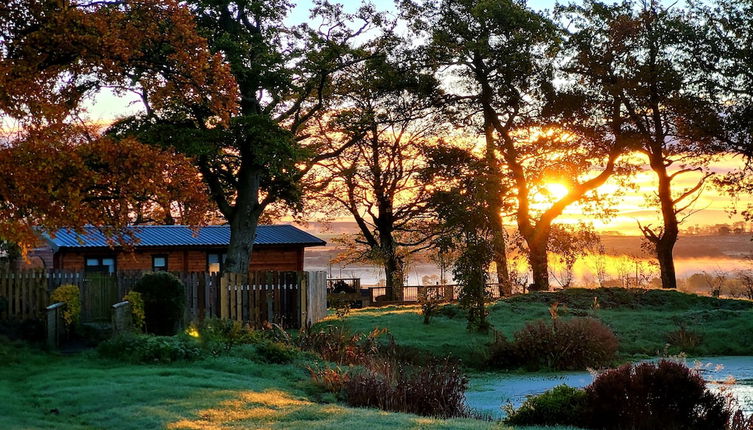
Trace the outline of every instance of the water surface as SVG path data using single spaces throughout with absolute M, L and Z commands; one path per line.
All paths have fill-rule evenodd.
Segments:
M 477 412 L 498 418 L 505 417 L 501 405 L 510 404 L 517 409 L 527 396 L 540 394 L 556 386 L 564 384 L 573 387 L 582 388 L 590 384 L 594 377 L 590 372 L 576 372 L 529 373 L 513 374 L 488 373 L 471 376 L 470 387 L 466 395 L 467 404 Z M 732 393 L 741 408 L 748 413 L 753 413 L 753 356 L 727 356 L 725 357 L 707 357 L 686 359 L 686 364 L 699 370 L 711 389 L 717 391 L 722 390 Z

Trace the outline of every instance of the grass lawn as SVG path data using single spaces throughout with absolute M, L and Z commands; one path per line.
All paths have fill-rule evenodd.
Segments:
M 625 360 L 657 355 L 665 349 L 668 334 L 681 326 L 700 335 L 700 344 L 691 348 L 669 347 L 669 354 L 684 352 L 692 356 L 733 355 L 753 355 L 753 301 L 720 299 L 681 293 L 676 291 L 607 289 L 595 290 L 573 289 L 556 293 L 535 293 L 501 300 L 489 306 L 489 320 L 495 329 L 510 337 L 532 319 L 550 319 L 549 307 L 552 302 L 559 303 L 559 315 L 564 318 L 571 316 L 591 316 L 601 320 L 611 328 L 620 340 L 620 357 Z M 353 331 L 367 332 L 375 328 L 387 328 L 399 345 L 413 347 L 440 355 L 452 354 L 472 367 L 480 365 L 485 349 L 492 335 L 468 332 L 462 311 L 451 317 L 452 312 L 443 312 L 432 318 L 430 325 L 423 325 L 419 306 L 389 306 L 355 310 L 342 320 L 330 319 L 323 324 L 344 324 Z M 450 311 L 455 311 L 458 305 L 447 305 Z M 594 296 L 599 305 L 594 309 Z
M 0 359 L 4 360 L 0 372 L 0 428 L 7 430 L 20 429 L 254 429 L 349 429 L 357 428 L 454 429 L 509 428 L 496 423 L 469 419 L 441 420 L 410 415 L 347 407 L 337 403 L 331 395 L 323 393 L 309 382 L 304 359 L 289 365 L 262 364 L 240 357 L 218 357 L 199 361 L 165 365 L 148 365 L 128 364 L 99 359 L 93 351 L 74 356 L 61 356 L 0 345 Z

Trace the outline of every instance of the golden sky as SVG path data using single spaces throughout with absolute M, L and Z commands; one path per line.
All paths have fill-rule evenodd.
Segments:
M 614 208 L 618 212 L 612 217 L 603 221 L 595 216 L 584 215 L 581 207 L 577 203 L 568 207 L 563 215 L 559 218 L 559 222 L 576 223 L 580 221 L 591 222 L 598 231 L 615 231 L 628 235 L 639 235 L 638 222 L 644 225 L 649 224 L 660 225 L 660 215 L 652 200 L 657 186 L 655 175 L 646 167 L 630 179 L 635 190 L 623 190 L 623 195 L 618 198 L 618 203 Z M 694 213 L 681 225 L 681 229 L 696 225 L 709 225 L 731 223 L 742 219 L 738 216 L 733 217 L 728 213 L 734 204 L 729 196 L 713 186 L 709 179 L 700 197 L 689 211 Z M 741 159 L 725 156 L 712 163 L 708 168 L 718 176 L 741 166 Z M 688 173 L 677 177 L 673 182 L 673 193 L 677 195 L 694 186 L 700 178 L 701 173 Z M 619 188 L 615 180 L 611 180 L 598 189 L 603 193 L 610 194 Z M 556 184 L 552 194 L 564 192 L 564 188 Z

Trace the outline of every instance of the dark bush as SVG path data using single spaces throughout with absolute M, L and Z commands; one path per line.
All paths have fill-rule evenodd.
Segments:
M 10 320 L 0 321 L 0 336 L 4 336 L 12 340 L 21 340 L 33 342 L 43 342 L 46 338 L 46 332 L 45 321 L 40 319 L 25 319 L 23 320 Z
M 445 359 L 425 366 L 413 366 L 390 360 L 377 360 L 372 362 L 364 369 L 351 375 L 345 384 L 345 393 L 348 404 L 359 407 L 373 407 L 388 411 L 411 413 L 426 416 L 449 418 L 468 415 L 464 393 L 467 387 L 468 380 L 462 373 L 458 365 Z
M 727 430 L 753 430 L 753 415 L 746 417 L 742 411 L 738 409 L 732 416 L 727 427 Z
M 644 430 L 655 429 L 678 430 L 725 429 L 731 414 L 723 396 L 710 392 L 701 376 L 683 364 L 671 361 L 663 360 L 658 363 L 643 363 L 636 365 L 627 364 L 600 374 L 586 390 L 587 399 L 590 410 L 588 427 L 602 429 L 623 429 Z
M 176 334 L 182 322 L 185 305 L 185 291 L 184 286 L 178 278 L 167 272 L 146 273 L 133 287 L 134 291 L 141 293 L 144 303 L 146 330 L 150 333 L 169 336 Z
M 587 396 L 584 390 L 570 387 L 566 385 L 561 385 L 539 395 L 528 397 L 522 405 L 516 410 L 509 411 L 505 422 L 512 425 L 561 425 L 582 426 L 586 424 L 585 418 L 587 411 Z
M 596 319 L 590 318 L 574 318 L 567 320 L 556 320 L 549 322 L 541 320 L 535 321 L 528 324 L 514 336 L 514 350 L 515 358 L 519 364 L 531 369 L 575 370 L 608 366 L 615 360 L 618 347 L 618 341 L 612 330 Z
M 685 352 L 692 352 L 702 344 L 702 335 L 695 331 L 687 329 L 685 322 L 677 322 L 678 329 L 667 334 L 667 343 L 672 346 L 676 347 Z
M 268 363 L 279 364 L 286 364 L 292 362 L 295 358 L 298 352 L 292 347 L 283 343 L 277 342 L 267 341 L 256 345 L 257 353 L 262 359 L 264 361 Z
M 100 356 L 107 358 L 136 363 L 169 363 L 181 360 L 192 360 L 200 358 L 202 354 L 201 348 L 196 340 L 190 337 L 182 336 L 170 337 L 135 334 L 121 334 L 100 344 L 97 349 Z
M 492 368 L 511 368 L 519 366 L 520 362 L 517 356 L 516 350 L 516 346 L 505 337 L 503 333 L 495 331 L 494 334 L 494 339 L 488 348 L 486 360 L 485 359 L 487 365 Z
M 353 333 L 341 325 L 315 328 L 301 334 L 297 340 L 298 346 L 304 350 L 313 352 L 319 355 L 325 360 L 344 365 L 350 364 L 359 365 L 363 363 L 367 357 L 378 354 L 380 347 L 378 338 L 387 332 L 382 329 L 374 329 L 369 334 Z

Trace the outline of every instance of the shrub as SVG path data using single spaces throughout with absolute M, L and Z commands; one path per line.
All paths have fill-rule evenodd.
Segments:
M 344 365 L 354 364 L 358 365 L 363 363 L 368 356 L 376 355 L 380 349 L 378 338 L 386 333 L 386 329 L 375 329 L 368 334 L 352 333 L 342 326 L 328 326 L 323 328 L 314 329 L 301 333 L 298 339 L 298 345 L 301 349 L 313 352 L 319 355 L 325 360 Z
M 528 324 L 514 336 L 514 350 L 516 358 L 520 364 L 532 369 L 577 370 L 591 367 L 595 368 L 607 366 L 615 360 L 618 347 L 618 340 L 612 331 L 601 322 L 592 318 L 579 318 L 565 320 L 560 319 L 549 322 L 541 320 L 535 321 Z
M 361 371 L 353 374 L 345 384 L 345 393 L 348 404 L 359 407 L 374 407 L 388 411 L 412 413 L 420 415 L 448 418 L 468 415 L 464 394 L 468 382 L 457 364 L 446 359 L 424 366 L 412 366 L 392 360 L 374 361 Z
M 186 333 L 198 339 L 199 343 L 211 354 L 216 356 L 230 351 L 236 345 L 256 343 L 260 341 L 260 337 L 259 333 L 238 321 L 212 318 L 207 318 L 199 323 L 191 325 L 186 331 Z
M 350 380 L 350 372 L 339 367 L 315 367 L 307 366 L 307 368 L 315 385 L 319 386 L 325 390 L 339 395 L 344 392 L 346 386 Z
M 702 335 L 694 331 L 687 329 L 686 325 L 682 322 L 677 322 L 678 329 L 667 334 L 667 342 L 671 345 L 679 348 L 685 352 L 690 352 L 694 350 L 702 343 Z
M 77 285 L 66 284 L 54 289 L 50 297 L 51 304 L 52 303 L 64 302 L 66 305 L 63 314 L 63 319 L 67 326 L 71 327 L 78 322 L 81 310 L 80 299 L 80 291 Z
M 141 293 L 134 291 L 130 291 L 123 297 L 122 301 L 128 301 L 131 307 L 131 313 L 132 321 L 134 328 L 140 331 L 144 329 L 145 321 L 145 317 L 144 302 Z
M 193 360 L 201 357 L 201 350 L 197 341 L 189 337 L 178 336 L 174 337 L 157 336 L 138 334 L 121 334 L 101 343 L 97 349 L 100 356 L 107 358 L 137 363 L 169 363 L 181 360 Z
M 562 425 L 583 426 L 585 422 L 584 418 L 587 412 L 587 396 L 584 390 L 570 387 L 566 385 L 560 385 L 540 395 L 528 397 L 522 405 L 516 410 L 510 410 L 506 419 L 506 423 L 514 425 Z
M 283 343 L 268 341 L 267 342 L 263 342 L 257 345 L 257 353 L 266 363 L 281 364 L 286 364 L 292 362 L 295 358 L 298 352 L 292 347 Z
M 437 311 L 440 307 L 443 299 L 439 291 L 431 289 L 425 288 L 424 293 L 419 295 L 419 304 L 420 304 L 423 317 L 423 324 L 429 324 L 431 318 Z
M 21 320 L 17 319 L 12 319 L 10 320 L 4 320 L 0 321 L 0 335 L 4 336 L 12 340 L 22 340 L 36 342 L 41 342 L 45 340 L 47 333 L 46 334 L 45 320 L 41 319 L 25 319 Z
M 487 352 L 486 363 L 489 367 L 496 368 L 511 368 L 519 365 L 519 360 L 516 354 L 516 346 L 506 338 L 502 332 L 494 331 L 494 339 L 489 346 Z
M 154 334 L 163 335 L 175 335 L 183 317 L 185 302 L 185 293 L 183 284 L 178 278 L 167 272 L 146 273 L 134 286 L 132 290 L 141 294 L 144 304 L 144 311 L 147 331 Z
M 753 430 L 753 415 L 746 417 L 742 411 L 738 409 L 730 419 L 729 424 L 728 422 L 727 430 Z
M 662 359 L 658 364 L 650 363 L 643 363 L 636 365 L 627 364 L 600 374 L 586 390 L 590 413 L 588 427 L 603 429 L 625 429 L 644 430 L 661 428 L 669 430 L 674 429 L 698 430 L 705 429 L 724 429 L 731 415 L 723 396 L 710 392 L 701 376 L 683 364 Z

